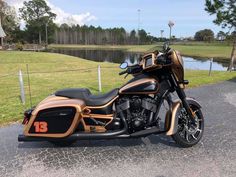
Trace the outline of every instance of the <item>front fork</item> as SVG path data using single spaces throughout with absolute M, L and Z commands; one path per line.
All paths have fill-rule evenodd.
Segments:
M 195 117 L 194 113 L 190 107 L 188 103 L 186 98 L 187 98 L 185 93 L 183 89 L 183 88 L 180 87 L 180 85 L 176 79 L 174 75 L 172 75 L 172 79 L 174 83 L 174 85 L 176 92 L 182 103 L 182 105 L 185 109 L 188 114 L 190 119 L 193 124 L 195 124 Z
M 176 88 L 177 95 L 178 95 L 182 103 L 182 105 L 185 109 L 188 114 L 189 117 L 191 121 L 191 123 L 195 124 L 195 118 L 194 113 L 190 107 L 190 106 L 187 101 L 185 92 L 184 91 L 182 88 L 178 87 L 179 88 Z

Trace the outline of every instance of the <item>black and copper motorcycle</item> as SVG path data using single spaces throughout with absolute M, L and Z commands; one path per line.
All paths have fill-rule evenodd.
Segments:
M 188 82 L 184 77 L 183 61 L 181 55 L 176 51 L 171 49 L 166 45 L 162 52 L 157 51 L 144 55 L 138 64 L 129 67 L 127 63 L 122 63 L 120 67 L 125 70 L 119 74 L 132 74 L 133 78 L 121 88 L 117 88 L 105 94 L 99 95 L 93 95 L 87 88 L 66 89 L 58 91 L 48 97 L 41 102 L 34 108 L 29 110 L 24 113 L 24 133 L 18 136 L 18 141 L 49 141 L 58 144 L 69 144 L 77 140 L 86 139 L 90 140 L 101 139 L 131 138 L 144 137 L 153 134 L 159 134 L 161 133 L 172 136 L 176 143 L 183 147 L 190 147 L 198 143 L 202 137 L 204 128 L 204 118 L 202 114 L 200 104 L 192 98 L 186 97 L 184 89 Z M 164 102 L 169 104 L 162 122 L 160 116 L 160 109 Z M 179 99 L 173 101 L 171 94 L 175 92 Z

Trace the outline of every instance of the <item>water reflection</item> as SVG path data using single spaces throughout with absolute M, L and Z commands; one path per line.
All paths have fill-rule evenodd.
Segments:
M 189 57 L 183 57 L 185 70 L 186 69 L 199 70 L 209 70 L 210 66 L 210 60 L 205 59 L 199 60 L 201 59 L 196 59 Z M 212 64 L 212 70 L 220 71 L 224 71 L 227 70 L 227 63 L 223 63 L 217 62 L 214 61 Z
M 140 59 L 141 53 L 136 53 L 128 52 L 121 50 L 99 50 L 93 49 L 95 50 L 89 49 L 53 49 L 51 52 L 64 54 L 78 57 L 83 58 L 89 60 L 103 62 L 107 62 L 118 63 L 127 62 L 130 64 L 137 64 Z M 204 70 L 209 70 L 210 65 L 210 61 L 206 59 L 196 59 L 189 57 L 183 57 L 185 65 L 185 69 Z M 212 70 L 218 70 L 222 71 L 227 69 L 227 63 L 216 62 L 214 61 L 212 66 Z
M 125 61 L 129 63 L 130 64 L 136 64 L 139 59 L 141 55 L 142 54 L 127 52 L 125 52 L 121 50 L 100 50 L 74 49 L 53 49 L 52 52 L 64 54 L 78 57 L 83 58 L 89 60 L 102 62 L 103 61 L 105 62 L 120 63 Z

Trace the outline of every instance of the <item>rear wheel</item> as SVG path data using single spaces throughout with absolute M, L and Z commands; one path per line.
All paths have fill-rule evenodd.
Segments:
M 190 147 L 198 143 L 201 139 L 203 134 L 204 128 L 204 118 L 200 108 L 197 107 L 197 106 L 189 104 L 192 110 L 195 114 L 195 123 L 192 123 L 185 109 L 186 108 L 180 107 L 179 106 L 176 116 L 178 116 L 178 129 L 176 134 L 172 135 L 172 137 L 175 141 L 176 143 L 182 147 Z

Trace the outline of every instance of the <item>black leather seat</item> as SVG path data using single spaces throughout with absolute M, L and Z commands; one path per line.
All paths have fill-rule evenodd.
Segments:
M 98 95 L 93 95 L 90 91 L 89 89 L 83 88 L 72 88 L 70 89 L 66 89 L 60 90 L 56 92 L 55 93 L 56 96 L 61 96 L 71 98 L 84 100 L 87 106 L 99 106 L 103 105 L 107 103 L 117 96 L 118 94 L 119 89 L 118 88 L 114 89 L 107 93 Z

